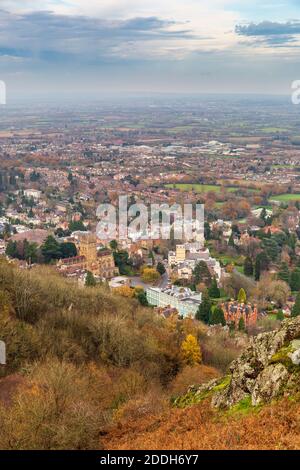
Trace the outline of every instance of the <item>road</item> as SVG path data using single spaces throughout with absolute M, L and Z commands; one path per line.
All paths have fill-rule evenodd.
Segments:
M 139 276 L 135 276 L 137 277 L 130 277 L 130 282 L 132 287 L 140 286 L 144 288 L 145 289 L 146 289 L 151 286 L 150 285 L 145 283 Z M 168 275 L 166 271 L 161 277 L 157 286 L 158 287 L 162 289 L 166 288 L 169 282 L 168 279 Z

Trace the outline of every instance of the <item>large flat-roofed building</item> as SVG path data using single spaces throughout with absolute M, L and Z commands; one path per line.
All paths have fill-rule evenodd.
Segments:
M 188 288 L 182 287 L 172 286 L 167 288 L 163 289 L 156 287 L 149 287 L 146 291 L 147 299 L 150 305 L 163 308 L 166 307 L 176 308 L 180 316 L 185 317 L 189 316 L 194 317 L 201 303 L 202 297 L 202 293 L 196 293 L 192 291 Z

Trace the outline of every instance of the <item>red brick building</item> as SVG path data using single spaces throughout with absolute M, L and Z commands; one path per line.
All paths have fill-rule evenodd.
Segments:
M 240 319 L 243 318 L 246 326 L 248 326 L 256 324 L 258 316 L 257 306 L 249 304 L 241 304 L 236 301 L 231 301 L 229 302 L 225 302 L 222 307 L 227 324 L 234 322 L 237 327 L 238 327 Z

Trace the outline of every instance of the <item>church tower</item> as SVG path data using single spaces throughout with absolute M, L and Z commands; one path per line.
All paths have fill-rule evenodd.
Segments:
M 84 256 L 86 260 L 88 269 L 92 269 L 93 265 L 97 262 L 97 252 L 96 235 L 88 233 L 86 234 L 82 234 L 80 237 L 79 252 L 80 256 Z

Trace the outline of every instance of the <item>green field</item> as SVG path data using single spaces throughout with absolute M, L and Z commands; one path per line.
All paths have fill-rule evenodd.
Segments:
M 273 169 L 283 169 L 288 168 L 286 169 L 291 169 L 295 168 L 295 166 L 290 164 L 275 164 L 270 167 Z
M 274 133 L 287 132 L 288 130 L 287 128 L 273 127 L 265 127 L 261 129 L 262 132 L 267 133 Z
M 180 183 L 178 184 L 168 184 L 167 183 L 166 188 L 171 189 L 178 189 L 181 191 L 191 191 L 193 190 L 198 193 L 216 192 L 220 192 L 221 190 L 221 186 L 216 185 L 196 184 L 188 184 Z M 226 187 L 225 189 L 230 192 L 234 192 L 238 190 L 238 188 L 234 187 Z
M 286 202 L 295 201 L 300 201 L 300 194 L 298 193 L 296 194 L 284 194 L 273 196 L 270 199 L 270 201 Z

